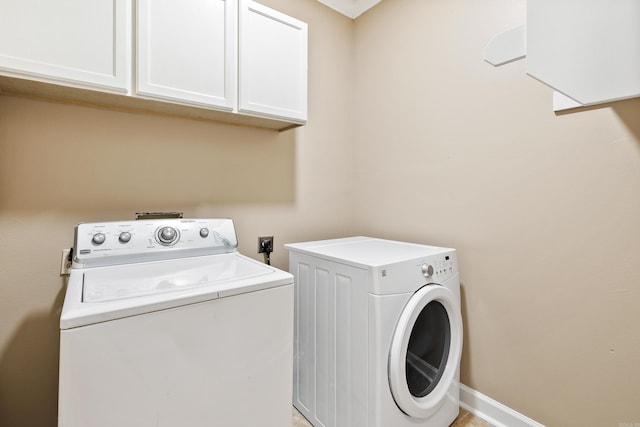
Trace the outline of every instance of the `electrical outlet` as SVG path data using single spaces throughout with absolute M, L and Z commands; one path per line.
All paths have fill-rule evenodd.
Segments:
M 258 237 L 258 253 L 269 253 L 273 252 L 273 242 L 274 240 L 273 236 L 260 236 L 262 237 Z
M 62 251 L 62 255 L 60 273 L 61 276 L 69 275 L 70 273 L 69 269 L 71 268 L 71 261 L 69 260 L 69 256 L 71 249 L 63 249 Z

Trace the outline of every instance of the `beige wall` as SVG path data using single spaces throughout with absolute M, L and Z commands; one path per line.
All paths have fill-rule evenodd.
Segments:
M 351 180 L 353 23 L 313 0 L 272 0 L 261 2 L 310 23 L 309 125 L 284 133 L 207 122 L 119 112 L 0 96 L 0 371 L 0 427 L 52 427 L 57 425 L 58 318 L 63 298 L 63 280 L 58 276 L 61 250 L 72 245 L 74 225 L 79 222 L 132 218 L 136 211 L 179 210 L 190 216 L 223 216 L 235 219 L 241 251 L 258 259 L 257 235 L 275 235 L 274 265 L 287 268 L 287 257 L 282 244 L 293 241 L 350 234 L 352 185 Z
M 551 110 L 551 90 L 525 75 L 523 61 L 495 69 L 481 60 L 484 46 L 493 35 L 524 22 L 525 0 L 385 0 L 354 23 L 313 0 L 261 0 L 266 4 L 309 23 L 310 55 L 309 125 L 283 133 L 174 118 L 117 112 L 0 96 L 0 426 L 56 426 L 58 318 L 63 296 L 63 281 L 58 275 L 61 248 L 70 247 L 76 222 L 129 218 L 138 210 L 179 210 L 190 216 L 227 216 L 235 219 L 242 252 L 255 257 L 257 235 L 275 234 L 274 264 L 286 268 L 285 242 L 363 234 L 456 247 L 460 253 L 465 329 L 462 382 L 549 426 L 615 426 L 623 422 L 639 422 L 640 342 L 638 314 L 640 287 L 640 99 L 557 116 Z
M 463 296 L 463 314 L 466 329 L 462 367 L 462 382 L 549 426 L 617 426 L 626 422 L 640 423 L 640 117 L 640 98 L 558 116 L 552 112 L 552 90 L 525 75 L 524 60 L 495 68 L 483 61 L 483 48 L 494 35 L 525 23 L 525 0 L 386 0 L 356 20 L 356 97 L 354 175 L 356 233 L 456 247 L 459 251 Z

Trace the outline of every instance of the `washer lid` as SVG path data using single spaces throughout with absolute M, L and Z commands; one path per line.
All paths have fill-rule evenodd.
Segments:
M 187 305 L 280 286 L 293 284 L 293 278 L 291 274 L 266 265 L 237 253 L 230 253 L 162 261 L 157 261 L 107 267 L 77 268 L 71 270 L 60 321 L 60 329 L 68 329 Z
M 216 255 L 203 262 L 202 257 L 187 258 L 180 260 L 161 261 L 99 268 L 87 269 L 84 274 L 84 281 L 82 302 L 91 303 L 162 293 L 180 291 L 198 287 L 214 287 L 219 284 L 268 274 L 274 271 L 271 267 L 251 261 L 246 258 L 232 255 Z

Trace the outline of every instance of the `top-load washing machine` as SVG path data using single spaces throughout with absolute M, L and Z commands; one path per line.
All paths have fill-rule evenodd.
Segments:
M 296 281 L 294 341 L 294 375 L 293 404 L 314 426 L 385 427 L 441 427 L 450 425 L 459 413 L 459 371 L 462 343 L 462 328 L 459 278 L 456 251 L 452 249 L 362 237 L 349 238 L 284 245 L 290 252 L 290 270 Z
M 289 274 L 239 254 L 234 226 L 230 219 L 151 219 L 147 220 L 79 224 L 76 228 L 73 261 L 60 322 L 59 427 L 145 427 L 262 426 L 279 427 L 291 425 L 293 318 L 293 277 Z

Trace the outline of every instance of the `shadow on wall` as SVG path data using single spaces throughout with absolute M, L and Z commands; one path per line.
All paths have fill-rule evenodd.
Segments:
M 586 111 L 602 109 L 607 108 L 611 108 L 622 121 L 639 142 L 640 140 L 640 120 L 638 119 L 640 116 L 640 97 L 608 103 L 600 104 L 592 106 L 556 112 L 555 114 L 559 116 L 574 114 Z
M 469 336 L 470 338 L 469 329 L 469 324 L 467 318 L 468 307 L 466 293 L 466 288 L 462 282 L 460 284 L 460 295 L 461 301 L 460 301 L 463 324 L 463 345 L 461 362 L 460 367 L 461 382 L 472 387 L 472 384 L 469 384 L 469 379 L 472 378 L 471 372 L 472 368 L 471 363 L 471 358 L 469 354 Z
M 295 195 L 295 151 L 296 129 L 283 132 L 171 117 L 112 111 L 3 96 L 0 102 L 0 210 L 54 210 L 62 212 L 117 210 L 130 207 L 196 206 L 215 203 L 253 204 L 258 203 L 293 203 Z
M 640 142 L 640 98 L 635 98 L 617 102 L 611 104 L 613 110 L 624 123 L 631 133 L 635 136 L 636 140 Z
M 57 426 L 58 362 L 59 346 L 59 319 L 65 290 L 62 286 L 50 311 L 34 313 L 27 316 L 6 345 L 4 351 L 0 356 L 0 426 L 24 426 L 53 427 Z

